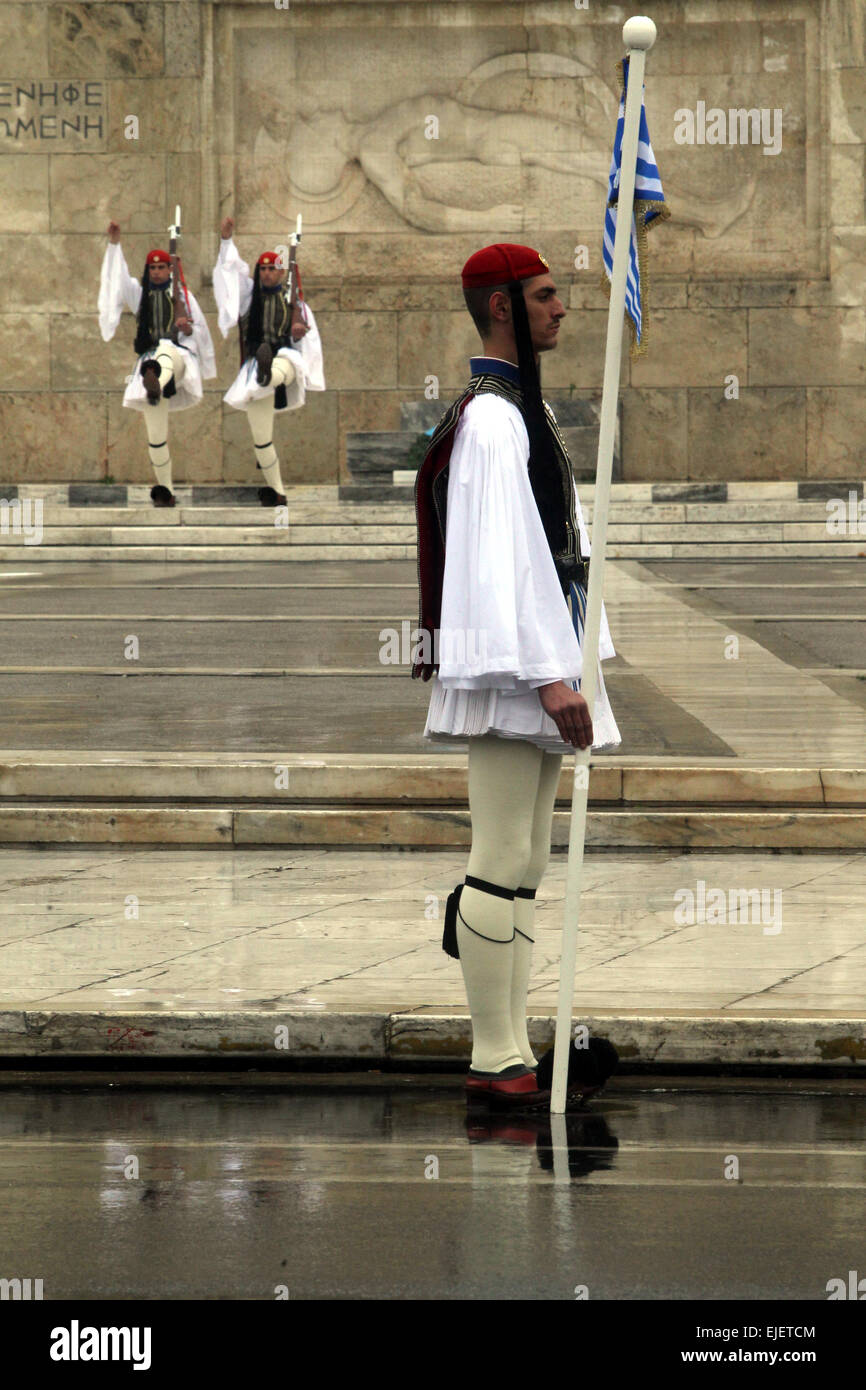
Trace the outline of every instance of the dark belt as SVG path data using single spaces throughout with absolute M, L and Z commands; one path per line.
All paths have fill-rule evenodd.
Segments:
M 245 343 L 245 350 L 248 357 L 254 357 L 262 343 L 265 342 L 270 346 L 275 356 L 281 348 L 291 348 L 293 345 L 292 337 L 283 335 L 282 337 L 264 338 L 258 343 L 254 344 L 249 342 Z
M 573 582 L 587 588 L 589 562 L 576 559 L 572 556 L 553 556 L 558 578 L 564 594 L 568 593 L 569 584 Z

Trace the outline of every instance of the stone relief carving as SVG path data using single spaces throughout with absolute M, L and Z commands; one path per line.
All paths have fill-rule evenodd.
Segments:
M 484 232 L 491 228 L 516 234 L 571 228 L 586 220 L 586 199 L 607 186 L 618 91 L 579 61 L 556 54 L 514 52 L 482 63 L 450 93 L 427 92 L 388 104 L 372 117 L 358 119 L 338 105 L 289 113 L 279 106 L 272 86 L 247 84 L 247 111 L 258 116 L 253 148 L 258 190 L 266 205 L 284 221 L 300 210 L 309 229 L 335 230 L 360 200 L 368 184 L 373 185 L 408 226 L 432 233 Z M 744 214 L 754 198 L 754 177 L 709 200 L 665 177 L 660 157 L 667 198 L 678 224 L 698 228 L 706 238 L 718 237 Z M 427 138 L 431 115 L 438 123 L 438 138 Z M 554 177 L 538 182 L 541 170 Z

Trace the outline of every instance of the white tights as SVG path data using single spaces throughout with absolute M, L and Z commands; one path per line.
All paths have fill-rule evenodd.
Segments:
M 546 752 L 525 740 L 486 735 L 469 739 L 469 798 L 472 828 L 472 844 L 466 874 L 508 890 L 538 888 L 549 858 L 552 817 L 563 755 Z M 457 942 L 473 1027 L 472 1070 L 497 1072 L 521 1063 L 532 1066 L 536 1063 L 526 1031 L 526 1006 L 534 932 L 535 897 L 504 898 L 468 885 L 462 888 L 457 923 Z
M 260 465 L 266 485 L 272 487 L 279 495 L 284 495 L 285 491 L 281 476 L 279 460 L 273 444 L 273 434 L 275 397 L 274 393 L 278 385 L 291 383 L 295 374 L 294 366 L 288 358 L 275 355 L 271 367 L 271 383 L 275 390 L 267 395 L 250 401 L 247 406 L 247 415 L 255 448 L 257 461 Z
M 150 459 L 158 482 L 172 492 L 172 464 L 168 444 L 168 402 L 162 394 L 155 404 L 146 403 L 143 411 L 148 441 Z M 159 365 L 159 381 L 162 392 L 173 376 L 177 385 L 182 381 L 185 370 L 184 353 L 173 344 L 162 341 L 152 355 Z

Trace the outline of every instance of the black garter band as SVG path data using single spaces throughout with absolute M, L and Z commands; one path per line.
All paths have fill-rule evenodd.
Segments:
M 512 901 L 517 897 L 535 899 L 536 889 L 519 888 L 511 890 L 467 874 L 463 884 L 459 884 L 447 898 L 442 944 L 442 949 L 453 958 L 459 959 L 456 930 L 458 914 L 468 930 L 486 940 L 495 941 L 499 944 L 508 944 L 497 939 L 485 937 L 471 928 L 459 912 L 459 901 L 464 885 Z M 519 933 L 527 940 L 524 933 Z

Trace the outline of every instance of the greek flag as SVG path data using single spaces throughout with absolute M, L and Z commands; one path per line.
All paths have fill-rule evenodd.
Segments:
M 662 221 L 670 217 L 670 211 L 665 202 L 659 173 L 650 141 L 644 103 L 642 99 L 640 118 L 630 252 L 627 279 L 625 305 L 631 336 L 631 357 L 638 357 L 646 350 L 649 324 L 646 242 L 647 228 L 655 221 Z M 603 285 L 609 295 L 612 274 L 623 135 L 629 58 L 625 58 L 618 66 L 618 75 L 623 89 L 620 103 L 609 182 L 608 203 L 606 207 L 603 240 Z

